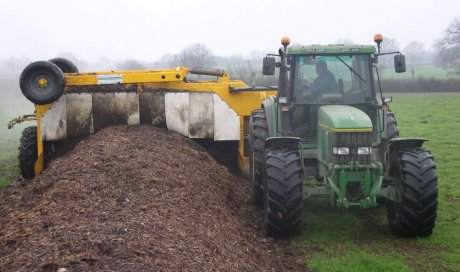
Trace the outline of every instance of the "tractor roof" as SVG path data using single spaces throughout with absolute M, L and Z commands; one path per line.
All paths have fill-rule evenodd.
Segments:
M 292 46 L 288 47 L 287 52 L 290 55 L 326 55 L 331 54 L 331 55 L 348 53 L 357 54 L 372 54 L 376 51 L 374 45 L 357 45 L 353 44 L 349 45 L 339 44 L 333 45 L 306 45 L 304 46 L 300 45 Z

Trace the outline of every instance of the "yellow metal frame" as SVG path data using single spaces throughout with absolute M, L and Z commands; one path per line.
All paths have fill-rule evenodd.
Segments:
M 41 128 L 41 119 L 44 115 L 52 106 L 52 104 L 49 104 L 45 105 L 36 105 L 36 109 L 37 131 L 37 159 L 34 165 L 35 176 L 39 174 L 43 171 L 44 167 L 44 150 L 42 137 Z
M 98 85 L 98 76 L 103 75 L 116 75 L 121 76 L 123 85 L 135 85 L 134 88 L 128 88 L 137 92 L 142 92 L 147 89 L 165 89 L 173 91 L 204 92 L 214 93 L 218 95 L 240 116 L 240 138 L 238 152 L 238 163 L 242 173 L 249 165 L 249 158 L 244 156 L 244 136 L 249 133 L 248 128 L 247 120 L 253 110 L 261 108 L 262 101 L 271 95 L 276 95 L 276 91 L 268 90 L 249 92 L 230 92 L 231 88 L 241 88 L 248 87 L 243 81 L 237 80 L 230 80 L 229 76 L 226 72 L 220 77 L 213 81 L 198 81 L 188 82 L 184 80 L 189 72 L 189 68 L 179 67 L 174 69 L 156 70 L 123 71 L 111 72 L 79 73 L 71 73 L 65 74 L 65 86 L 64 93 L 76 92 L 81 93 L 90 93 L 86 87 L 89 86 L 116 86 L 119 84 L 109 85 Z M 35 174 L 38 175 L 43 171 L 44 165 L 42 133 L 41 132 L 41 119 L 46 112 L 52 107 L 52 103 L 45 105 L 36 105 L 37 137 L 38 158 L 35 164 Z
M 136 70 L 128 71 L 106 72 L 84 73 L 73 73 L 65 74 L 65 86 L 83 86 L 98 85 L 98 76 L 105 75 L 120 75 L 122 78 L 122 84 L 150 83 L 153 82 L 175 82 L 182 81 L 187 74 L 189 70 L 183 67 L 179 67 L 175 69 L 155 70 Z
M 31 121 L 36 120 L 36 116 L 35 114 L 33 115 L 25 115 L 21 117 L 15 118 L 10 121 L 9 121 L 8 125 L 8 129 L 12 129 L 16 124 L 19 124 L 26 121 Z

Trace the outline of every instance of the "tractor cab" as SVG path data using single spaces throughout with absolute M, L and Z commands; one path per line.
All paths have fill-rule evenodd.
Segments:
M 291 136 L 300 138 L 302 143 L 309 144 L 306 148 L 311 148 L 317 143 L 318 111 L 321 106 L 328 105 L 348 105 L 361 110 L 367 115 L 372 123 L 372 137 L 374 144 L 380 143 L 384 125 L 381 121 L 383 116 L 382 107 L 384 102 L 380 89 L 376 86 L 380 86 L 377 67 L 375 65 L 378 59 L 378 55 L 385 55 L 376 52 L 376 48 L 372 45 L 315 45 L 286 47 L 289 43 L 288 38 L 283 38 L 284 50 L 280 49 L 280 62 L 276 63 L 273 55 L 268 55 L 264 60 L 264 75 L 274 75 L 275 66 L 280 68 L 279 101 L 286 101 L 290 112 L 279 124 L 284 127 L 278 129 L 279 135 Z M 395 69 L 397 73 L 405 71 L 404 56 L 398 52 L 391 52 L 391 54 L 398 53 L 395 57 Z M 376 35 L 375 39 L 380 49 L 381 36 Z
M 293 119 L 292 135 L 301 138 L 304 143 L 316 143 L 317 112 L 322 105 L 351 105 L 364 111 L 370 118 L 372 123 L 376 123 L 375 105 L 381 104 L 381 99 L 375 92 L 372 71 L 373 60 L 370 54 L 375 52 L 374 46 L 349 46 L 338 45 L 325 47 L 314 46 L 289 48 L 288 52 L 290 60 L 290 85 L 289 95 L 292 95 Z M 311 54 L 317 50 L 320 54 Z

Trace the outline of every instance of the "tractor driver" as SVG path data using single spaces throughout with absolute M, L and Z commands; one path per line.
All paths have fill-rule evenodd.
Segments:
M 309 84 L 308 88 L 315 101 L 319 98 L 325 93 L 334 93 L 338 92 L 338 87 L 337 82 L 333 74 L 328 70 L 327 63 L 323 60 L 319 60 L 316 64 L 316 72 L 318 76 L 313 83 Z

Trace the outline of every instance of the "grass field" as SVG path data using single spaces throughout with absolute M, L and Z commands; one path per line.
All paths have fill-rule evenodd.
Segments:
M 460 180 L 457 171 L 460 160 L 460 94 L 394 94 L 391 107 L 396 114 L 402 137 L 424 137 L 431 140 L 424 145 L 434 153 L 439 179 L 439 206 L 436 227 L 432 236 L 427 238 L 403 239 L 392 236 L 387 226 L 384 206 L 374 210 L 333 211 L 328 203 L 306 201 L 304 219 L 306 225 L 302 235 L 292 238 L 291 245 L 303 251 L 310 267 L 319 271 L 460 271 L 460 190 Z M 18 176 L 18 168 L 16 159 L 18 140 L 23 127 L 31 124 L 22 125 L 10 131 L 6 127 L 9 119 L 23 113 L 27 113 L 33 110 L 30 104 L 22 99 L 2 99 L 0 107 L 0 156 L 0 185 L 7 184 Z
M 381 70 L 382 78 L 387 79 L 412 79 L 412 69 L 414 70 L 414 78 L 431 78 L 442 79 L 455 78 L 459 78 L 459 75 L 452 74 L 448 71 L 441 68 L 430 65 L 426 66 L 418 66 L 413 68 L 411 66 L 407 66 L 407 71 L 404 73 L 395 73 L 393 68 L 390 67 L 382 71 Z
M 460 94 L 397 94 L 393 95 L 393 102 L 390 106 L 396 115 L 402 137 L 423 137 L 431 140 L 424 145 L 434 154 L 437 165 L 439 196 L 438 217 L 433 235 L 427 238 L 403 239 L 392 236 L 387 226 L 385 206 L 368 212 L 364 210 L 354 210 L 337 212 L 328 207 L 329 203 L 320 203 L 309 201 L 305 203 L 306 211 L 303 218 L 306 224 L 303 234 L 292 239 L 291 244 L 304 251 L 310 267 L 319 271 L 460 271 L 460 182 L 457 170 L 460 160 Z
M 10 131 L 7 126 L 11 119 L 23 114 L 34 113 L 33 105 L 24 98 L 23 98 L 22 94 L 19 96 L 11 95 L 11 93 L 1 93 L 2 97 L 0 100 L 0 188 L 6 186 L 17 178 L 19 169 L 17 159 L 19 140 L 21 133 L 24 128 L 34 124 L 32 123 L 25 123 L 17 125 Z M 19 89 L 16 93 L 20 94 Z

